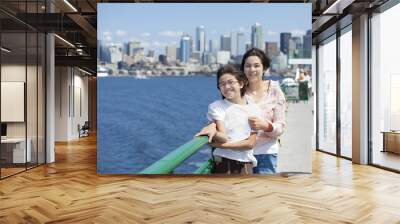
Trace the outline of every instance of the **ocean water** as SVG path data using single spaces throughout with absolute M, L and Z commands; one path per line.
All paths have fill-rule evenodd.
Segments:
M 145 79 L 135 79 L 131 77 L 98 77 L 98 109 L 97 168 L 99 173 L 135 174 L 158 160 L 170 152 L 193 138 L 194 134 L 198 132 L 207 122 L 206 117 L 207 107 L 212 101 L 222 98 L 216 87 L 216 77 L 197 76 L 193 77 L 160 77 Z M 191 173 L 198 168 L 201 163 L 207 161 L 210 157 L 210 147 L 205 146 L 176 169 L 174 173 Z

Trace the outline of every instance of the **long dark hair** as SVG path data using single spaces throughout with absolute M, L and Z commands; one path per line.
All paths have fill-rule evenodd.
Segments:
M 244 72 L 244 68 L 245 64 L 247 58 L 251 56 L 256 56 L 260 59 L 263 66 L 263 71 L 265 72 L 270 66 L 270 60 L 263 51 L 257 48 L 252 48 L 248 50 L 243 56 L 240 69 Z
M 220 90 L 219 85 L 219 79 L 225 74 L 230 74 L 234 76 L 237 80 L 238 82 L 243 84 L 243 88 L 240 91 L 242 97 L 244 96 L 245 92 L 245 87 L 247 84 L 247 79 L 243 72 L 239 71 L 234 65 L 229 64 L 220 68 L 217 72 L 217 86 L 218 90 Z M 223 99 L 225 98 L 221 93 Z

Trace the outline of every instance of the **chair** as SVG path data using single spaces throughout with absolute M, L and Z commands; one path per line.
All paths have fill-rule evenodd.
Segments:
M 88 133 L 90 128 L 89 123 L 89 121 L 85 121 L 84 125 L 80 127 L 79 123 L 78 126 L 79 138 L 82 137 L 86 137 L 90 134 Z

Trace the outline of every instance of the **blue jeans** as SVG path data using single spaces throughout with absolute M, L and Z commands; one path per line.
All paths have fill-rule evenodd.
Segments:
M 254 155 L 257 160 L 257 167 L 253 167 L 253 173 L 256 174 L 274 174 L 276 173 L 277 161 L 277 154 L 261 154 L 259 155 Z

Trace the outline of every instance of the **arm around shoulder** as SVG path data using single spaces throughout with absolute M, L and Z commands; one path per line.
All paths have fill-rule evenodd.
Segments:
M 257 133 L 255 132 L 251 134 L 247 139 L 235 142 L 225 143 L 212 143 L 211 146 L 218 148 L 226 148 L 236 150 L 247 150 L 251 149 L 255 146 L 256 142 Z

